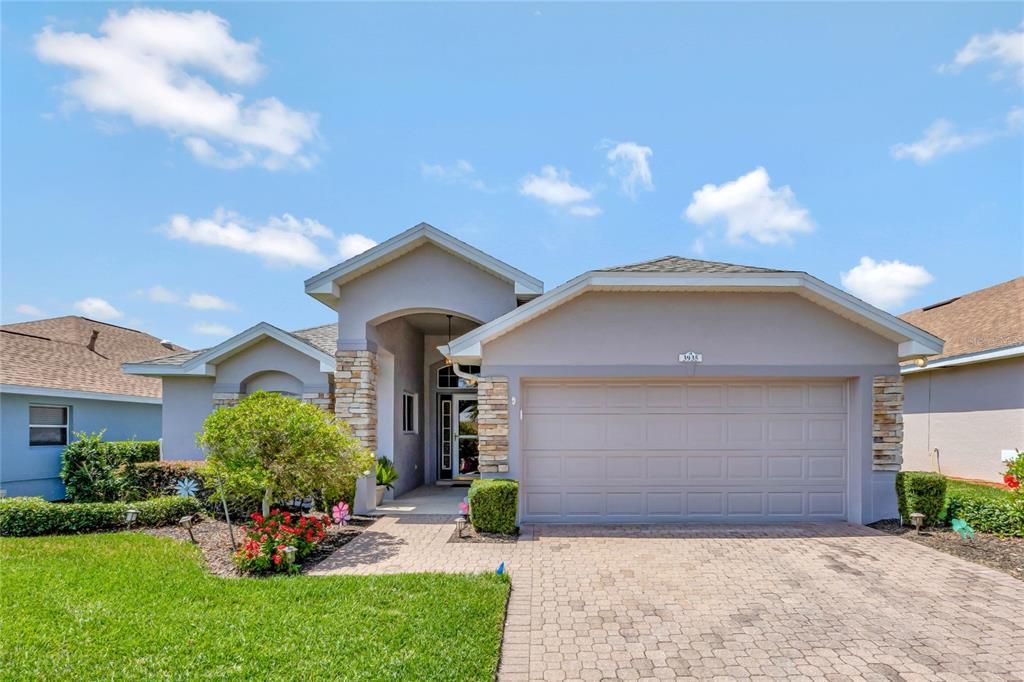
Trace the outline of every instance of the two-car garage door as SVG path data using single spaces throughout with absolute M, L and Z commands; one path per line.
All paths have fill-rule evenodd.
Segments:
M 574 522 L 579 523 L 678 521 L 741 522 L 841 520 L 847 516 L 848 399 L 845 381 L 537 381 L 524 384 L 521 440 L 524 521 Z

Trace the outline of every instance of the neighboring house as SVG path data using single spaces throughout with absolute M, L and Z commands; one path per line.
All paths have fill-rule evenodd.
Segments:
M 672 257 L 588 272 L 546 293 L 540 281 L 428 225 L 421 224 L 305 281 L 305 291 L 335 312 L 338 324 L 289 334 L 264 322 L 211 349 L 125 366 L 128 372 L 164 378 L 164 456 L 195 458 L 194 435 L 208 411 L 261 387 L 316 401 L 348 422 L 368 447 L 393 460 L 400 474 L 398 494 L 422 484 L 446 483 L 478 477 L 508 477 L 520 480 L 520 519 L 533 522 L 786 521 L 844 520 L 867 522 L 896 515 L 894 476 L 900 465 L 900 362 L 942 353 L 942 340 L 806 274 Z
M 184 350 L 142 332 L 75 316 L 68 316 L 0 326 L 0 487 L 7 496 L 40 496 L 50 499 L 62 499 L 65 491 L 59 476 L 62 450 L 76 432 L 105 432 L 106 440 L 155 440 L 161 436 L 161 381 L 152 378 L 128 375 L 121 371 L 122 363 Z
M 997 285 L 906 313 L 901 318 L 946 340 L 944 354 L 931 358 L 923 368 L 912 364 L 903 368 L 905 388 L 904 429 L 904 470 L 938 471 L 954 477 L 1001 482 L 1007 460 L 1014 457 L 1018 448 L 1024 449 L 1024 276 Z

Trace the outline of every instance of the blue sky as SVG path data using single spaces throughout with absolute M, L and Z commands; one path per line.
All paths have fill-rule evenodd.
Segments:
M 1009 279 L 1024 272 L 1024 18 L 1020 4 L 491 4 L 399 5 L 295 4 L 133 5 L 4 3 L 2 21 L 2 317 L 5 322 L 78 312 L 139 328 L 190 347 L 207 346 L 262 319 L 290 329 L 332 321 L 330 310 L 303 294 L 302 281 L 325 266 L 425 220 L 544 280 L 548 289 L 588 269 L 673 254 L 805 271 L 897 313 Z

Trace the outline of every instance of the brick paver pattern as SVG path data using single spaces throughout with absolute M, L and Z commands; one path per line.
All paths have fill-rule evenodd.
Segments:
M 516 544 L 448 544 L 455 523 L 449 517 L 385 517 L 318 567 L 318 573 L 366 574 L 416 571 L 489 572 L 504 560 L 513 579 L 498 680 L 636 680 L 673 679 L 770 680 L 1024 680 L 1024 584 L 1007 575 L 862 526 L 833 524 L 776 527 L 700 526 L 527 526 Z

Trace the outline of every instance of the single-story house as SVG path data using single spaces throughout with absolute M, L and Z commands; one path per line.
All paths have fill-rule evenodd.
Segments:
M 64 498 L 64 487 L 59 477 L 61 454 L 75 432 L 104 432 L 107 440 L 157 440 L 161 432 L 161 382 L 155 378 L 125 374 L 121 368 L 122 363 L 183 351 L 181 347 L 165 342 L 142 332 L 77 316 L 66 316 L 0 326 L 0 487 L 6 496 L 40 496 L 52 500 Z
M 905 391 L 904 422 L 904 469 L 934 471 L 961 478 L 1001 482 L 1007 461 L 1016 456 L 1017 449 L 1024 449 L 1024 276 L 913 311 L 900 316 L 906 321 L 945 339 L 945 351 L 922 367 L 910 364 L 903 368 Z
M 589 271 L 546 293 L 541 281 L 427 224 L 420 224 L 305 281 L 305 292 L 332 310 L 338 324 L 290 333 L 263 322 L 213 348 L 125 366 L 126 371 L 164 379 L 164 448 L 167 457 L 195 458 L 194 435 L 208 411 L 259 388 L 282 391 L 319 404 L 346 420 L 369 447 L 393 461 L 400 475 L 398 494 L 423 484 L 442 484 L 479 477 L 508 477 L 520 480 L 520 519 L 531 522 L 784 522 L 830 520 L 868 522 L 896 515 L 894 476 L 900 466 L 902 386 L 899 363 L 942 353 L 942 340 L 807 274 L 669 256 L 640 263 Z

